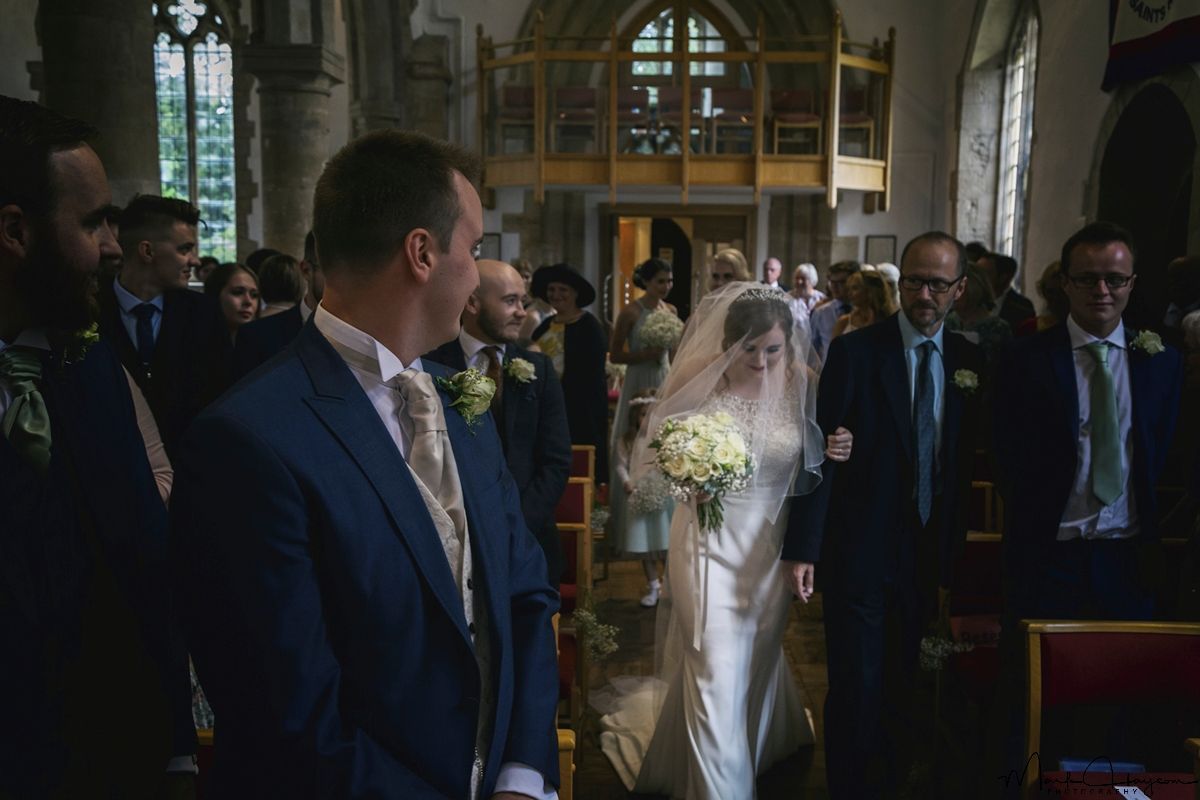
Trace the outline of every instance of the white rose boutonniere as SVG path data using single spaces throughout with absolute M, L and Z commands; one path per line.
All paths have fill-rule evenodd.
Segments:
M 491 401 L 496 389 L 494 381 L 475 369 L 467 369 L 448 378 L 438 378 L 437 382 L 452 398 L 451 406 L 461 414 L 469 429 L 473 433 L 479 417 L 489 410 Z
M 979 388 L 979 377 L 974 371 L 966 369 L 959 369 L 954 372 L 953 379 L 954 384 L 966 395 L 971 395 Z
M 1153 331 L 1147 330 L 1143 330 L 1134 337 L 1130 344 L 1132 348 L 1144 351 L 1149 355 L 1155 355 L 1159 353 L 1164 352 L 1165 348 L 1159 335 Z
M 534 365 L 527 360 L 520 358 L 512 358 L 505 366 L 505 370 L 506 374 L 518 382 L 523 384 L 531 382 L 536 376 L 536 371 Z

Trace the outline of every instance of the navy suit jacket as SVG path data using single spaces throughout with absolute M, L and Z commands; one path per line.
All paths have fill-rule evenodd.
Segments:
M 138 427 L 126 378 L 112 350 L 102 341 L 91 346 L 83 359 L 63 365 L 60 352 L 49 356 L 40 386 L 50 416 L 53 445 L 49 474 L 44 480 L 6 458 L 0 483 L 0 621 L 0 682 L 9 689 L 0 693 L 0 718 L 10 722 L 0 728 L 0 796 L 42 796 L 30 787 L 62 778 L 64 765 L 47 763 L 57 747 L 89 747 L 95 743 L 72 741 L 67 732 L 87 710 L 62 707 L 64 672 L 80 670 L 92 675 L 121 672 L 133 664 L 148 663 L 159 679 L 143 687 L 145 694 L 125 697 L 121 702 L 139 713 L 96 721 L 106 736 L 120 737 L 145 753 L 152 778 L 161 775 L 169 757 L 197 751 L 186 650 L 173 611 L 167 559 L 167 513 L 155 484 Z M 149 708 L 157 708 L 161 727 L 140 730 L 134 720 Z M 17 456 L 1 437 L 0 447 L 10 459 Z M 119 630 L 119 643 L 108 634 Z
M 997 364 L 994 423 L 994 435 L 999 487 L 1005 499 L 1005 545 L 1018 558 L 1037 558 L 1036 549 L 1054 544 L 1077 470 L 1079 414 L 1075 369 L 1069 334 L 1065 323 L 1030 337 L 1014 341 L 1002 354 Z M 1155 488 L 1174 432 L 1182 383 L 1181 356 L 1170 347 L 1155 356 L 1133 347 L 1128 350 L 1133 442 L 1132 483 L 1142 538 L 1158 538 L 1158 512 Z M 1137 332 L 1126 328 L 1127 341 L 1132 341 Z
M 141 390 L 153 414 L 169 456 L 174 460 L 177 445 L 187 427 L 200 411 L 219 396 L 228 384 L 228 364 L 231 352 L 230 340 L 219 311 L 210 298 L 191 290 L 177 289 L 165 292 L 161 322 L 148 375 L 121 319 L 120 310 L 112 285 L 101 285 L 98 296 L 101 310 L 99 325 L 101 337 L 106 339 Z
M 998 317 L 1009 323 L 1015 333 L 1021 323 L 1036 316 L 1036 310 L 1033 303 L 1029 299 L 1014 288 L 1010 288 L 998 312 Z
M 510 344 L 505 347 L 504 362 L 521 357 L 535 366 L 535 379 L 524 384 L 506 374 L 499 427 L 508 467 L 516 483 L 526 524 L 538 539 L 546 553 L 551 583 L 557 585 L 563 569 L 562 548 L 554 518 L 554 512 L 568 481 L 571 462 L 571 441 L 562 391 L 551 361 L 547 356 Z M 460 372 L 466 368 L 465 355 L 457 338 L 422 357 Z
M 823 586 L 852 597 L 879 591 L 885 583 L 899 574 L 902 543 L 912 535 L 915 441 L 907 371 L 898 319 L 896 315 L 884 321 L 833 339 L 819 385 L 817 416 L 819 425 L 827 435 L 843 425 L 855 435 L 851 459 L 843 464 L 825 460 L 822 483 L 812 494 L 795 498 L 789 517 L 783 559 L 822 563 Z M 974 424 L 982 402 L 980 388 L 969 395 L 952 381 L 956 370 L 968 369 L 983 375 L 981 350 L 958 334 L 946 331 L 943 340 L 945 401 L 939 457 L 941 482 L 934 490 L 941 495 L 940 517 L 936 518 L 938 561 L 936 573 L 939 585 L 949 587 L 955 554 L 965 538 Z
M 239 329 L 234 343 L 232 377 L 235 382 L 283 350 L 299 335 L 304 323 L 298 306 L 268 317 L 250 322 Z
M 197 419 L 183 445 L 172 508 L 177 576 L 184 593 L 183 616 L 195 663 L 216 717 L 214 782 L 221 797 L 419 798 L 468 796 L 480 703 L 480 677 L 463 610 L 438 534 L 404 459 L 349 368 L 311 321 L 286 351 L 243 381 Z M 503 762 L 528 764 L 557 785 L 557 748 L 553 733 L 557 701 L 557 672 L 551 619 L 559 604 L 546 580 L 544 558 L 525 526 L 494 427 L 486 414 L 472 433 L 443 392 L 446 422 L 459 469 L 476 566 L 473 589 L 486 597 L 492 641 L 495 710 L 482 790 L 489 797 Z M 433 376 L 450 374 L 433 363 L 427 366 Z

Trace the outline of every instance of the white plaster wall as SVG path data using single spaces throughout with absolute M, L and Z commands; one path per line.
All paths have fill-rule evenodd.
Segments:
M 1085 189 L 1097 144 L 1098 131 L 1111 100 L 1100 88 L 1107 58 L 1107 9 L 1091 0 L 1040 0 L 1041 17 L 1033 124 L 1034 129 L 1030 171 L 1026 241 L 1022 259 L 1024 291 L 1029 295 L 1044 266 L 1057 259 L 1062 243 L 1084 223 Z
M 35 19 L 37 4 L 34 0 L 0 0 L 0 94 L 20 99 L 37 100 L 37 95 L 30 87 L 30 78 L 27 68 L 27 61 L 41 61 L 41 48 L 37 41 L 35 29 Z
M 892 0 L 886 4 L 871 0 L 839 0 L 847 35 L 851 41 L 885 40 L 889 27 L 896 27 L 896 57 L 893 96 L 893 164 L 891 209 L 885 213 L 863 214 L 862 193 L 842 192 L 837 211 L 837 236 L 859 237 L 859 258 L 864 257 L 866 235 L 896 235 L 898 255 L 905 242 L 928 229 L 949 227 L 948 190 L 950 161 L 948 150 L 954 125 L 952 110 L 955 97 L 954 79 L 963 58 L 973 9 L 966 3 L 943 0 Z

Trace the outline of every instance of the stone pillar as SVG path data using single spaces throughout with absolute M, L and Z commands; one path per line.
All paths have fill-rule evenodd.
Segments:
M 313 191 L 329 153 L 329 87 L 343 80 L 344 58 L 320 44 L 294 44 L 290 45 L 251 45 L 243 49 L 243 65 L 258 81 L 262 162 L 260 184 L 263 201 L 263 238 L 261 245 L 299 256 L 302 252 L 304 237 L 311 226 Z
M 149 3 L 120 0 L 42 0 L 39 11 L 38 28 L 42 51 L 43 98 L 46 105 L 62 113 L 82 119 L 97 127 L 101 134 L 92 144 L 106 166 L 115 204 L 125 204 L 135 193 L 160 193 L 158 154 L 156 92 L 153 61 L 154 23 Z
M 449 135 L 449 101 L 448 90 L 453 78 L 448 64 L 449 52 L 449 42 L 445 36 L 425 34 L 416 39 L 406 66 L 406 127 L 439 139 L 447 139 Z

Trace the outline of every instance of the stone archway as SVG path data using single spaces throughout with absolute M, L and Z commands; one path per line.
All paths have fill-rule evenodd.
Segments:
M 1099 130 L 1087 189 L 1085 214 L 1088 219 L 1107 219 L 1129 228 L 1138 244 L 1138 283 L 1128 314 L 1134 324 L 1157 324 L 1165 306 L 1165 266 L 1173 257 L 1200 251 L 1200 94 L 1200 75 L 1190 66 L 1156 78 L 1119 88 Z

